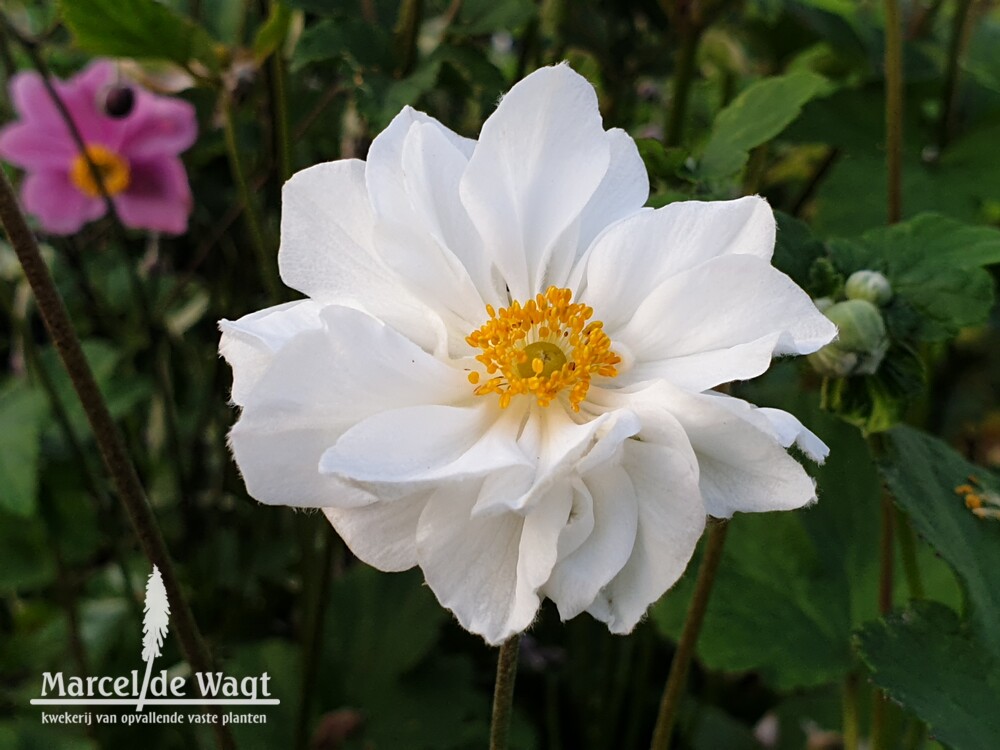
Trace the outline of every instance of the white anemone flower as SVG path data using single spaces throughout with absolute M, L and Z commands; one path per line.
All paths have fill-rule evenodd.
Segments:
M 834 338 L 835 329 L 799 287 L 769 264 L 776 232 L 772 211 L 759 196 L 724 202 L 684 202 L 647 210 L 648 179 L 633 140 L 620 129 L 604 130 L 593 86 L 566 65 L 538 70 L 514 86 L 485 123 L 478 141 L 460 137 L 427 115 L 406 107 L 373 142 L 367 159 L 323 163 L 297 173 L 284 187 L 279 263 L 282 280 L 308 298 L 222 322 L 221 351 L 234 369 L 232 399 L 242 410 L 229 440 L 250 494 L 263 503 L 320 508 L 358 558 L 386 572 L 420 566 L 431 589 L 463 626 L 495 644 L 529 627 L 546 597 L 566 620 L 586 610 L 616 633 L 628 633 L 684 571 L 709 516 L 798 508 L 815 500 L 815 483 L 785 449 L 793 443 L 814 460 L 823 460 L 828 448 L 788 413 L 754 406 L 710 389 L 763 374 L 774 356 L 812 353 Z

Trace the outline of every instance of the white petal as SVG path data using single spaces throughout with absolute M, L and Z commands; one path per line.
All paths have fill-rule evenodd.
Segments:
M 611 459 L 619 450 L 624 440 L 639 430 L 640 422 L 635 414 L 625 409 L 610 411 L 580 424 L 574 421 L 565 410 L 555 406 L 544 408 L 532 406 L 531 414 L 517 438 L 522 454 L 531 458 L 533 470 L 531 475 L 504 476 L 488 482 L 474 510 L 476 515 L 523 510 L 534 506 L 552 487 L 572 474 L 582 473 Z
M 400 278 L 373 254 L 374 218 L 364 179 L 365 164 L 357 160 L 344 160 L 316 165 L 297 173 L 284 185 L 282 197 L 281 246 L 278 258 L 282 280 L 289 286 L 317 300 L 357 308 L 387 322 L 429 351 L 444 349 L 446 335 L 440 318 L 407 291 Z
M 329 306 L 319 316 L 324 327 L 299 333 L 279 350 L 244 400 L 242 415 L 230 434 L 230 443 L 251 495 L 261 502 L 299 506 L 349 506 L 373 502 L 371 494 L 346 489 L 344 482 L 319 474 L 320 457 L 349 426 L 379 411 L 448 400 L 469 388 L 461 373 L 434 359 L 410 341 L 373 318 L 349 308 Z
M 355 556 L 370 565 L 384 571 L 402 571 L 417 565 L 416 535 L 418 522 L 429 497 L 429 492 L 425 491 L 391 502 L 380 501 L 360 508 L 324 508 L 323 512 Z
M 510 513 L 482 518 L 470 517 L 477 491 L 474 485 L 467 494 L 462 487 L 440 490 L 431 497 L 419 521 L 417 535 L 418 558 L 428 584 L 443 605 L 453 611 L 464 628 L 482 635 L 490 644 L 497 644 L 528 627 L 536 615 L 540 600 L 537 593 L 555 562 L 559 530 L 565 525 L 571 504 L 569 486 L 557 489 L 528 517 Z
M 690 469 L 684 451 L 653 443 L 630 441 L 626 446 L 623 467 L 631 479 L 637 500 L 638 516 L 637 533 L 631 556 L 621 571 L 600 593 L 588 610 L 595 617 L 607 623 L 611 632 L 623 634 L 631 631 L 643 616 L 648 607 L 678 580 L 686 568 L 704 528 L 705 510 L 702 504 L 696 477 Z
M 407 282 L 408 287 L 431 307 L 443 309 L 446 317 L 456 315 L 467 323 L 481 319 L 486 304 L 477 286 L 489 295 L 486 301 L 496 305 L 500 300 L 497 290 L 491 288 L 491 272 L 479 238 L 459 198 L 459 183 L 467 165 L 474 142 L 459 137 L 431 118 L 406 107 L 373 143 L 366 167 L 366 180 L 376 216 L 375 242 L 380 258 Z
M 543 591 L 545 595 L 556 603 L 561 619 L 567 620 L 581 613 L 593 603 L 601 589 L 617 575 L 632 555 L 636 539 L 638 515 L 636 494 L 628 474 L 621 466 L 602 468 L 586 476 L 574 499 L 573 508 L 589 515 L 589 519 L 579 520 L 570 515 L 570 522 L 563 530 L 559 540 L 560 552 L 559 559 Z M 563 550 L 572 544 L 571 539 L 579 533 L 577 527 L 588 520 L 593 532 L 568 555 Z
M 321 327 L 320 314 L 324 306 L 311 300 L 301 300 L 272 307 L 244 316 L 237 321 L 221 320 L 219 326 L 222 333 L 220 341 L 220 353 L 230 365 L 233 371 L 232 401 L 238 405 L 242 405 L 271 362 L 275 353 L 299 333 Z
M 444 481 L 462 481 L 496 472 L 513 470 L 516 480 L 532 474 L 533 463 L 519 448 L 516 440 L 521 418 L 515 409 L 499 410 L 492 404 L 482 400 L 471 406 L 424 405 L 381 412 L 351 427 L 324 454 L 320 462 L 321 471 L 364 486 L 380 497 L 408 494 L 418 486 L 431 486 Z
M 794 416 L 781 410 L 770 408 L 757 408 L 757 413 L 765 416 L 772 426 L 781 445 L 786 448 L 794 444 L 815 462 L 822 464 L 829 454 L 829 447 L 817 436 L 808 429 Z
M 595 91 L 587 81 L 564 65 L 537 70 L 514 86 L 482 127 L 480 139 L 461 183 L 461 197 L 485 245 L 485 249 L 499 269 L 514 299 L 526 300 L 546 288 L 546 268 L 558 240 L 583 211 L 608 171 L 610 160 L 610 146 L 601 122 Z
M 756 512 L 796 509 L 816 500 L 815 484 L 800 464 L 787 454 L 766 417 L 762 418 L 750 404 L 721 394 L 691 394 L 661 383 L 645 392 L 653 398 L 663 398 L 686 432 L 696 453 L 700 469 L 700 485 L 707 512 L 714 517 L 728 518 L 735 512 Z
M 640 212 L 611 227 L 595 241 L 586 269 L 587 299 L 609 331 L 623 324 L 634 314 L 637 306 L 668 278 L 721 255 L 748 254 L 767 261 L 771 258 L 775 239 L 775 221 L 771 209 L 762 198 L 752 196 L 730 201 L 706 202 L 678 202 L 653 211 Z
M 642 302 L 629 322 L 622 329 L 608 331 L 613 341 L 620 341 L 635 355 L 635 370 L 623 374 L 622 383 L 639 382 L 652 377 L 663 378 L 688 389 L 702 391 L 728 381 L 753 378 L 766 370 L 773 355 L 812 353 L 836 336 L 836 328 L 793 281 L 761 259 L 746 255 L 731 255 L 711 260 L 665 280 Z

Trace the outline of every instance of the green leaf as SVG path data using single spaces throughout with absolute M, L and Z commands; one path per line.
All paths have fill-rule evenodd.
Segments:
M 809 71 L 797 71 L 787 75 L 767 78 L 753 84 L 717 115 L 698 168 L 700 175 L 706 179 L 722 179 L 730 176 L 742 169 L 748 159 L 750 150 L 781 133 L 798 115 L 806 102 L 830 91 L 830 84 L 825 78 Z
M 60 4 L 63 18 L 81 49 L 94 54 L 118 57 L 165 59 L 185 66 L 192 60 L 197 60 L 216 71 L 219 66 L 212 39 L 204 29 L 155 0 L 61 0 Z
M 992 659 L 961 625 L 957 615 L 948 608 L 935 602 L 914 602 L 910 609 L 866 626 L 857 636 L 860 652 L 872 671 L 874 680 L 893 698 L 928 724 L 935 738 L 957 750 L 977 750 L 1000 747 L 1000 713 L 995 709 L 1000 703 L 1000 663 Z
M 954 336 L 962 327 L 981 324 L 986 320 L 994 300 L 992 279 L 980 266 L 1000 262 L 1000 232 L 993 228 L 973 226 L 936 214 L 924 214 L 894 226 L 878 228 L 851 240 L 833 239 L 828 245 L 835 264 L 845 275 L 864 269 L 880 271 L 886 275 L 893 287 L 894 300 L 886 309 L 886 321 L 892 333 L 925 341 L 938 341 Z
M 312 63 L 342 58 L 358 70 L 372 67 L 387 66 L 391 64 L 390 47 L 390 37 L 385 31 L 357 19 L 328 19 L 315 24 L 304 32 L 292 55 L 291 70 L 295 72 Z
M 777 231 L 773 259 L 773 265 L 793 279 L 800 287 L 807 288 L 811 281 L 811 272 L 814 262 L 825 253 L 823 246 L 812 234 L 807 224 L 783 212 L 776 211 Z
M 54 558 L 50 548 L 51 542 L 40 518 L 22 519 L 0 512 L 0 591 L 22 591 L 42 587 L 54 581 L 56 572 Z
M 956 486 L 970 483 L 973 476 L 984 485 L 985 491 L 996 492 L 997 479 L 981 468 L 969 463 L 940 440 L 908 427 L 898 427 L 889 433 L 883 472 L 897 502 L 905 509 L 918 533 L 926 539 L 955 571 L 963 583 L 969 600 L 969 619 L 981 640 L 1000 661 L 1000 557 L 1000 521 L 975 517 L 955 491 Z
M 456 30 L 468 35 L 490 34 L 497 31 L 515 32 L 536 16 L 536 4 L 530 0 L 507 0 L 501 3 L 494 0 L 466 0 L 462 5 L 456 21 Z
M 821 684 L 836 679 L 850 668 L 851 658 L 848 640 L 851 627 L 844 575 L 824 567 L 816 548 L 794 513 L 788 513 L 740 514 L 732 519 L 719 572 L 716 579 L 698 644 L 698 656 L 708 668 L 727 671 L 758 671 L 770 685 L 782 690 Z M 662 632 L 675 638 L 680 634 L 695 576 L 688 574 L 652 611 L 652 618 Z
M 41 429 L 47 414 L 45 401 L 41 394 L 19 381 L 12 381 L 0 390 L 0 509 L 21 517 L 33 516 L 37 509 L 38 477 Z
M 253 46 L 254 56 L 259 63 L 265 60 L 282 46 L 287 36 L 291 19 L 291 11 L 282 3 L 274 3 L 271 7 L 269 16 L 263 25 L 258 30 L 255 36 Z

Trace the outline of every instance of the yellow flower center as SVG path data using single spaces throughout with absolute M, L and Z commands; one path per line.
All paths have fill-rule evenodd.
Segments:
M 94 178 L 88 159 L 92 162 L 100 176 L 106 192 L 110 196 L 115 195 L 127 189 L 130 183 L 130 171 L 128 162 L 119 155 L 103 146 L 94 144 L 86 146 L 86 154 L 78 154 L 73 160 L 69 174 L 71 181 L 83 193 L 92 198 L 101 196 L 101 190 Z
M 541 407 L 548 406 L 559 393 L 567 391 L 571 408 L 576 412 L 587 395 L 593 375 L 613 377 L 618 374 L 615 366 L 622 360 L 611 348 L 611 340 L 602 329 L 601 321 L 587 322 L 593 314 L 593 309 L 581 303 L 571 303 L 572 291 L 553 287 L 523 305 L 517 301 L 498 311 L 487 305 L 489 320 L 465 340 L 483 352 L 475 358 L 483 364 L 490 379 L 480 385 L 480 372 L 469 373 L 469 381 L 476 386 L 475 395 L 498 394 L 501 408 L 506 408 L 515 394 L 532 394 Z

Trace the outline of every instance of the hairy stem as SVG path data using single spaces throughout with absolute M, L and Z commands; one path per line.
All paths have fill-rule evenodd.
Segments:
M 713 520 L 710 525 L 704 553 L 694 591 L 663 693 L 651 744 L 651 750 L 669 750 L 677 713 L 686 683 L 688 673 L 702 625 L 718 568 L 721 560 L 728 524 L 726 520 Z
M 112 418 L 82 349 L 66 308 L 18 204 L 12 186 L 4 173 L 0 172 L 0 219 L 32 289 L 40 314 L 81 403 L 118 496 L 125 508 L 144 552 L 151 563 L 159 568 L 173 609 L 173 616 L 182 650 L 194 671 L 210 671 L 211 660 L 182 589 L 156 520 L 119 431 Z M 235 745 L 228 730 L 219 723 L 215 728 L 217 746 L 232 749 Z
M 886 136 L 888 191 L 888 223 L 893 224 L 899 221 L 902 215 L 902 180 L 903 101 L 902 30 L 898 0 L 885 0 L 885 17 L 886 27 L 885 38 Z
M 277 262 L 273 254 L 268 251 L 245 172 L 242 165 L 235 129 L 232 103 L 228 96 L 224 95 L 222 105 L 224 137 L 232 176 L 237 185 L 258 266 L 258 270 L 272 300 L 276 301 L 281 298 L 280 286 L 276 272 Z
M 950 140 L 953 127 L 954 115 L 954 110 L 962 49 L 965 37 L 968 18 L 972 0 L 958 0 L 952 22 L 951 34 L 949 41 L 947 62 L 944 85 L 942 90 L 941 113 L 938 129 L 938 143 L 939 149 L 944 150 Z
M 859 750 L 859 718 L 858 714 L 859 696 L 859 677 L 857 673 L 852 671 L 846 676 L 843 688 L 842 709 L 842 733 L 844 750 Z
M 490 735 L 489 750 L 506 750 L 511 719 L 520 640 L 520 634 L 514 634 L 501 645 L 499 652 L 492 712 Z

